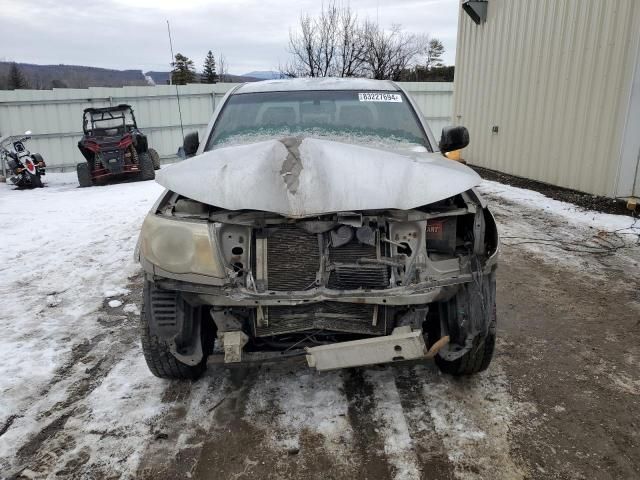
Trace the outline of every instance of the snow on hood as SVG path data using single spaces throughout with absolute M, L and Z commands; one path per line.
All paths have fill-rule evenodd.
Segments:
M 313 138 L 288 137 L 280 140 L 270 140 L 251 144 L 219 148 L 164 168 L 156 173 L 157 182 L 171 191 L 200 202 L 229 210 L 258 210 L 272 212 L 291 217 L 299 217 L 344 211 L 387 209 L 411 209 L 447 198 L 467 190 L 480 183 L 481 179 L 473 170 L 454 161 L 443 158 L 440 154 L 386 150 Z

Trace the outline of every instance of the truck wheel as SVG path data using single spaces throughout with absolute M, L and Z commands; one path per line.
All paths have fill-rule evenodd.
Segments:
M 138 154 L 139 155 L 140 180 L 146 181 L 155 179 L 155 174 L 153 162 L 152 158 L 148 152 Z
M 81 188 L 88 187 L 92 186 L 92 183 L 90 171 L 88 163 L 84 162 L 77 165 L 77 175 L 79 184 Z
M 158 152 L 154 149 L 149 147 L 148 152 L 151 157 L 153 162 L 154 170 L 156 170 L 160 169 L 160 158 Z
M 435 359 L 438 368 L 444 373 L 456 376 L 471 375 L 486 370 L 491 362 L 495 348 L 496 334 L 496 324 L 494 319 L 490 326 L 486 336 L 479 336 L 475 338 L 472 349 L 460 358 L 453 361 L 448 361 L 437 355 Z
M 442 372 L 456 376 L 471 375 L 486 370 L 491 362 L 495 348 L 496 338 L 496 323 L 495 280 L 492 276 L 484 288 L 484 297 L 487 302 L 485 315 L 489 315 L 488 321 L 489 325 L 486 334 L 476 336 L 471 349 L 461 357 L 449 362 L 439 355 L 435 357 L 436 364 Z M 453 298 L 445 308 L 454 315 L 459 315 L 460 302 L 463 310 L 471 310 L 469 302 L 481 297 L 474 291 L 465 293 L 459 292 L 457 296 Z M 440 338 L 438 335 L 431 338 Z M 454 323 L 459 323 L 457 318 Z
M 142 349 L 148 367 L 152 374 L 159 378 L 179 380 L 192 380 L 200 377 L 206 369 L 206 354 L 201 362 L 196 365 L 188 365 L 179 361 L 171 352 L 169 343 L 150 333 L 149 322 L 149 314 L 145 306 L 146 302 L 143 300 L 141 309 L 140 320 L 140 328 Z M 145 282 L 145 290 L 150 289 L 149 282 Z M 143 297 L 147 298 L 147 291 Z
M 474 340 L 472 348 L 461 357 L 450 362 L 436 354 L 436 364 L 442 373 L 446 373 L 457 376 L 470 375 L 486 370 L 491 362 L 496 343 L 496 325 L 494 321 L 489 328 L 487 335 L 483 337 L 479 336 Z

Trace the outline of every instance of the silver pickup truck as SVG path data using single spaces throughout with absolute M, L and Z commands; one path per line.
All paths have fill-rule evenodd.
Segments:
M 145 271 L 144 298 L 141 316 L 143 351 L 152 374 L 165 378 L 197 378 L 211 362 L 231 364 L 269 361 L 301 356 L 314 368 L 322 370 L 434 358 L 440 370 L 455 375 L 473 374 L 487 368 L 494 350 L 496 330 L 495 283 L 499 242 L 495 219 L 473 187 L 481 181 L 477 173 L 443 154 L 466 147 L 470 139 L 465 127 L 446 127 L 438 144 L 412 99 L 394 82 L 363 79 L 295 79 L 250 83 L 233 88 L 218 106 L 201 142 L 196 132 L 185 137 L 184 152 L 189 158 L 161 170 L 155 179 L 166 188 L 143 224 L 135 256 Z

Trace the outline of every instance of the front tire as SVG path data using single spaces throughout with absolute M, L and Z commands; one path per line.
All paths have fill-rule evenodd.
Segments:
M 149 153 L 145 152 L 140 154 L 139 155 L 140 181 L 141 180 L 143 181 L 155 179 L 155 173 L 153 161 Z
M 484 330 L 480 325 L 486 325 L 486 330 L 476 335 L 468 352 L 454 360 L 447 360 L 438 354 L 435 359 L 438 368 L 444 373 L 456 376 L 472 375 L 487 369 L 491 363 L 496 343 L 496 296 L 495 273 L 484 277 L 480 284 L 474 283 L 460 289 L 457 295 L 447 302 L 440 304 L 439 320 L 435 324 L 440 324 L 443 320 L 448 326 L 448 332 L 454 344 L 461 345 L 466 343 L 466 334 L 462 333 L 466 329 L 461 325 L 466 325 L 471 331 Z M 436 327 L 437 332 L 429 332 L 434 340 L 440 338 L 440 328 Z
M 487 369 L 491 362 L 495 348 L 496 336 L 496 323 L 494 319 L 486 336 L 478 336 L 474 339 L 473 348 L 460 358 L 453 361 L 448 361 L 437 355 L 435 359 L 438 368 L 444 373 L 456 376 L 472 375 L 478 373 Z
M 178 360 L 171 352 L 171 344 L 155 335 L 152 335 L 150 327 L 150 317 L 151 313 L 147 310 L 152 307 L 147 304 L 147 299 L 151 296 L 149 291 L 152 287 L 149 282 L 145 282 L 142 306 L 140 316 L 140 330 L 142 349 L 148 368 L 154 376 L 165 379 L 180 380 L 194 380 L 200 377 L 206 369 L 206 364 L 207 354 L 204 355 L 202 361 L 194 365 L 188 365 Z M 203 339 L 206 335 L 198 339 L 204 343 L 206 343 Z
M 79 185 L 82 188 L 89 187 L 93 185 L 90 172 L 89 164 L 85 162 L 77 165 L 77 174 Z
M 151 156 L 154 168 L 154 170 L 156 170 L 160 169 L 160 157 L 158 153 L 155 149 L 149 147 L 148 152 L 150 156 Z

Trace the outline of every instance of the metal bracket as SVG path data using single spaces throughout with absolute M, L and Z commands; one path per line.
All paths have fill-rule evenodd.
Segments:
M 225 332 L 220 336 L 223 346 L 225 355 L 224 359 L 225 363 L 239 363 L 242 359 L 242 349 L 248 340 L 248 336 L 243 331 L 232 331 L 230 332 Z

